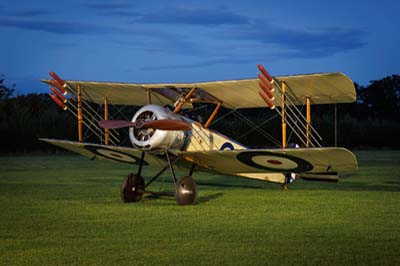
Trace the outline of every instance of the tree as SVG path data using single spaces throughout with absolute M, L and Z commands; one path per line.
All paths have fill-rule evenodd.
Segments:
M 364 99 L 363 99 L 368 106 L 376 117 L 385 118 L 398 118 L 400 111 L 400 75 L 393 75 L 384 78 L 380 80 L 371 81 L 371 84 L 367 88 L 364 94 Z
M 4 78 L 1 78 L 0 81 L 0 100 L 7 99 L 12 97 L 14 93 L 14 90 L 15 84 L 13 84 L 13 88 L 8 88 L 4 83 Z

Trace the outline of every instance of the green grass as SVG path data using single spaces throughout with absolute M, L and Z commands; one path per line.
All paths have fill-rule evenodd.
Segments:
M 370 151 L 357 153 L 360 169 L 356 174 L 344 176 L 338 184 L 297 181 L 291 185 L 288 192 L 282 192 L 279 185 L 253 180 L 195 172 L 194 176 L 199 185 L 199 203 L 194 206 L 177 206 L 173 198 L 157 198 L 146 196 L 142 202 L 134 204 L 122 204 L 119 198 L 119 188 L 122 177 L 135 170 L 128 165 L 97 161 L 91 161 L 79 156 L 48 156 L 0 157 L 0 265 L 176 265 L 180 264 L 215 265 L 400 265 L 400 151 Z M 164 184 L 154 183 L 153 190 L 172 188 L 172 182 Z M 149 174 L 155 173 L 158 169 L 150 169 Z

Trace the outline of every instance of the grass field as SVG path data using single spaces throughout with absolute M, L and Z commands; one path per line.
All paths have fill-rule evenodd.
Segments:
M 357 151 L 360 167 L 357 173 L 345 176 L 337 184 L 297 181 L 291 185 L 288 192 L 282 192 L 279 185 L 232 177 L 200 173 L 194 175 L 199 187 L 199 203 L 194 206 L 177 206 L 173 198 L 158 198 L 146 196 L 142 202 L 135 204 L 122 204 L 119 198 L 119 190 L 122 177 L 135 170 L 126 165 L 99 161 L 90 161 L 84 157 L 63 155 L 55 156 L 0 157 L 0 265 L 199 265 L 400 265 L 400 151 Z M 165 184 L 155 183 L 152 190 L 173 188 L 171 182 Z M 149 169 L 148 174 L 154 173 L 157 169 Z

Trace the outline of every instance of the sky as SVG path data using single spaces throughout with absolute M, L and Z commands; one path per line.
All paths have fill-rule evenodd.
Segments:
M 360 85 L 368 85 L 369 81 L 400 73 L 400 15 L 400 1 L 357 1 L 346 0 L 324 1 L 289 1 L 285 0 L 273 1 L 223 1 L 158 1 L 152 0 L 125 1 L 77 0 L 61 1 L 38 0 L 34 1 L 9 0 L 0 2 L 0 77 L 6 79 L 7 85 L 15 84 L 17 94 L 48 91 L 48 87 L 38 81 L 49 77 L 48 71 L 55 71 L 62 79 L 143 83 L 176 82 L 193 82 L 251 78 L 257 76 L 257 64 L 262 64 L 273 76 L 328 72 L 343 72 Z

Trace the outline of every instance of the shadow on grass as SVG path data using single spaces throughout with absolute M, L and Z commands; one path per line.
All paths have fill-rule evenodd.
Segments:
M 199 185 L 209 186 L 213 187 L 232 188 L 243 188 L 260 189 L 264 189 L 263 184 L 258 185 L 260 186 L 255 185 L 245 184 L 234 184 L 227 182 L 225 183 L 215 182 L 199 181 L 195 182 Z
M 210 195 L 202 197 L 199 197 L 197 201 L 197 204 L 200 204 L 208 202 L 214 200 L 223 196 L 224 194 L 220 192 L 218 193 L 210 194 Z
M 175 201 L 175 195 L 173 191 L 160 191 L 158 192 L 150 192 L 150 194 L 147 194 L 144 196 L 146 200 L 150 200 L 161 199 L 161 198 L 167 200 Z
M 159 193 L 149 194 L 145 196 L 146 201 L 156 200 L 160 200 L 158 199 L 169 201 L 167 202 L 175 201 L 175 197 L 173 193 L 174 192 L 163 192 Z M 198 197 L 196 205 L 197 204 L 201 204 L 214 200 L 223 196 L 224 194 L 220 192 L 218 193 L 216 193 L 201 197 Z
M 375 177 L 365 176 L 361 173 L 356 174 L 345 174 L 341 175 L 338 183 L 331 183 L 312 181 L 307 181 L 299 179 L 288 185 L 289 190 L 306 190 L 347 191 L 377 191 L 400 192 L 400 176 L 395 175 L 392 180 L 388 180 L 386 176 L 383 176 L 386 180 L 382 180 L 381 177 Z M 258 180 L 248 180 L 238 177 L 226 177 L 216 176 L 215 178 L 209 177 L 202 179 L 202 177 L 196 178 L 196 185 L 207 187 L 207 189 L 222 191 L 226 189 L 248 189 L 263 190 L 269 188 L 280 190 L 279 184 L 265 182 Z M 91 178 L 90 180 L 86 180 L 87 183 L 95 182 L 110 185 L 115 185 L 116 181 L 110 178 L 102 179 Z M 175 188 L 173 180 L 163 180 L 163 182 L 158 181 L 154 182 L 155 186 L 163 184 L 167 187 Z M 168 198 L 168 197 L 157 195 L 149 196 L 145 196 L 150 199 L 163 197 L 164 198 Z M 171 200 L 175 200 L 173 196 Z

